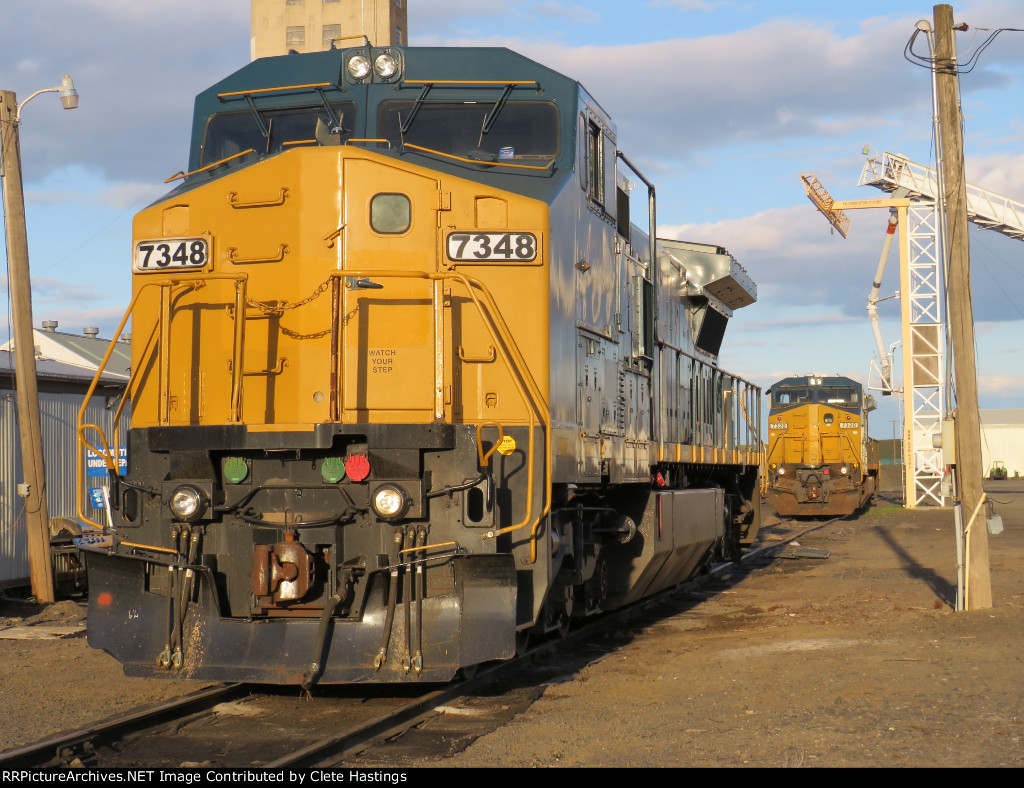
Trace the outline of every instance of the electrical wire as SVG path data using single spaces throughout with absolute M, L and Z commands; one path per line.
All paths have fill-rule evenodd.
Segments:
M 956 72 L 960 74 L 971 73 L 980 61 L 980 56 L 994 41 L 1003 32 L 1024 32 L 1024 29 L 1016 28 L 1002 28 L 996 29 L 977 27 L 973 30 L 990 32 L 988 35 L 966 61 L 960 62 L 959 59 L 955 65 Z M 904 48 L 904 58 L 910 63 L 930 70 L 936 68 L 938 59 L 928 56 L 917 54 L 913 49 L 914 42 L 919 34 L 924 31 L 916 28 Z M 973 40 L 967 52 L 970 52 L 974 47 Z M 966 30 L 966 25 L 959 29 Z

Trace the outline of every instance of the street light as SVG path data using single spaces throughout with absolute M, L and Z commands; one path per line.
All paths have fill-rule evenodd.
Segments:
M 59 93 L 60 100 L 64 109 L 68 110 L 77 108 L 79 99 L 77 91 L 74 86 L 73 81 L 69 75 L 64 75 L 61 86 L 42 89 L 37 91 L 17 105 L 15 120 L 16 123 L 20 123 L 20 117 L 22 109 L 26 104 L 37 96 L 44 93 L 55 92 Z
M 32 593 L 41 602 L 54 602 L 53 574 L 51 562 L 45 472 L 43 461 L 32 317 L 30 275 L 18 128 L 22 108 L 35 97 L 45 92 L 58 92 L 64 109 L 75 109 L 78 105 L 78 95 L 70 76 L 65 75 L 60 86 L 37 91 L 18 105 L 15 92 L 0 90 L 0 172 L 3 176 L 2 190 L 6 216 L 6 240 L 8 260 L 8 283 L 11 299 L 16 381 L 24 483 L 18 492 L 25 498 L 26 522 Z

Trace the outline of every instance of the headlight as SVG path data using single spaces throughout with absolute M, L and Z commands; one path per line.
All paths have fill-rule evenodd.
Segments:
M 780 467 L 777 472 L 780 476 L 785 474 L 785 469 L 784 467 Z
M 395 75 L 398 69 L 398 64 L 396 59 L 389 53 L 385 53 L 378 56 L 374 61 L 373 68 L 375 75 L 379 78 L 384 79 L 388 79 Z
M 372 506 L 377 515 L 382 519 L 392 521 L 400 519 L 405 515 L 409 508 L 411 502 L 404 490 L 396 485 L 384 485 L 375 492 L 372 501 Z
M 844 475 L 848 473 L 848 469 L 845 465 L 840 468 L 840 472 L 843 476 Z
M 348 61 L 347 68 L 348 72 L 353 79 L 360 80 L 368 76 L 370 72 L 370 64 L 368 58 L 360 54 L 354 56 Z
M 184 485 L 175 489 L 172 493 L 169 506 L 175 517 L 179 519 L 191 522 L 200 519 L 206 511 L 207 505 L 204 494 L 193 486 Z

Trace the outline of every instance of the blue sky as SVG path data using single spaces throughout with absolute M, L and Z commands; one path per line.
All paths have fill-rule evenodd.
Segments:
M 866 382 L 874 344 L 865 308 L 887 221 L 885 211 L 853 211 L 850 238 L 839 238 L 805 198 L 798 175 L 813 171 L 838 199 L 872 198 L 882 193 L 857 185 L 865 146 L 932 162 L 930 74 L 903 58 L 917 19 L 932 19 L 933 4 L 866 0 L 858 4 L 692 0 L 490 3 L 485 0 L 408 0 L 411 45 L 498 45 L 514 48 L 581 81 L 618 122 L 620 147 L 659 188 L 659 234 L 728 247 L 759 285 L 759 303 L 737 312 L 725 337 L 721 365 L 765 387 L 782 376 L 804 372 L 838 372 Z M 53 318 L 68 332 L 96 324 L 109 337 L 128 300 L 131 215 L 164 192 L 163 178 L 185 167 L 193 95 L 249 60 L 249 3 L 245 0 L 176 0 L 170 15 L 167 3 L 142 0 L 39 0 L 33 3 L 4 3 L 5 28 L 20 32 L 0 50 L 0 87 L 18 92 L 19 100 L 72 74 L 81 95 L 80 109 L 63 113 L 54 94 L 40 96 L 25 108 L 21 132 L 36 323 Z M 985 50 L 976 69 L 961 79 L 968 180 L 1024 202 L 1024 33 L 1006 32 Z M 1024 407 L 1024 244 L 984 231 L 970 231 L 981 407 Z M 1024 3 L 979 0 L 954 4 L 956 18 L 972 28 L 956 38 L 960 54 L 970 53 L 988 34 L 975 28 L 1024 28 Z M 887 397 L 871 428 L 876 437 L 891 437 L 896 405 Z M 880 305 L 886 342 L 899 340 L 898 300 Z M 884 298 L 899 288 L 895 251 L 881 292 Z M 1 304 L 0 338 L 7 338 L 9 305 Z

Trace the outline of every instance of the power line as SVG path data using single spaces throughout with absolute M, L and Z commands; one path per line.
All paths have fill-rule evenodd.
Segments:
M 955 65 L 956 72 L 960 74 L 967 74 L 974 70 L 980 59 L 981 54 L 988 48 L 1002 32 L 1024 32 L 1024 29 L 1012 28 L 1003 28 L 995 29 L 980 27 L 975 27 L 976 31 L 986 31 L 990 33 L 968 59 L 962 62 L 958 60 Z M 904 56 L 907 61 L 914 65 L 932 70 L 936 67 L 936 59 L 928 55 L 921 55 L 913 51 L 913 46 L 916 38 L 923 31 L 918 28 L 914 32 L 906 44 L 904 51 Z M 967 24 L 960 24 L 953 29 L 965 32 L 969 29 Z

